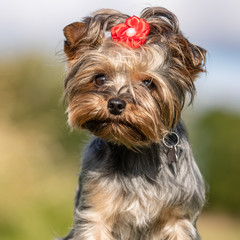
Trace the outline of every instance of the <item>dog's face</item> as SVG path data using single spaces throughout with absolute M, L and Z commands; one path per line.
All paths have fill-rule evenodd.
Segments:
M 70 125 L 74 127 L 85 128 L 92 132 L 96 136 L 118 144 L 123 144 L 130 148 L 136 148 L 154 142 L 159 142 L 165 133 L 170 131 L 176 125 L 179 120 L 187 91 L 193 97 L 195 88 L 193 82 L 199 72 L 204 71 L 203 66 L 205 59 L 205 50 L 188 42 L 179 31 L 176 17 L 166 9 L 160 8 L 148 8 L 141 15 L 149 24 L 151 29 L 146 42 L 138 48 L 132 48 L 122 44 L 114 42 L 111 38 L 106 38 L 105 33 L 117 24 L 125 21 L 128 16 L 112 10 L 103 10 L 98 12 L 92 17 L 86 18 L 83 23 L 73 23 L 64 28 L 64 32 L 66 39 L 64 49 L 69 65 L 69 73 L 65 81 L 65 94 L 68 104 L 67 111 Z

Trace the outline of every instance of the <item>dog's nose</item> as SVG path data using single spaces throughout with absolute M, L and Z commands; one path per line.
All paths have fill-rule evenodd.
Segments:
M 110 113 L 114 115 L 119 115 L 123 112 L 126 107 L 126 102 L 118 98 L 111 98 L 110 100 L 109 98 L 108 104 L 107 106 Z

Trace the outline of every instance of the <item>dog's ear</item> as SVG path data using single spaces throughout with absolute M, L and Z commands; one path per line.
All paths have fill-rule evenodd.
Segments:
M 86 24 L 84 23 L 79 22 L 75 22 L 73 23 L 68 25 L 63 29 L 64 35 L 66 39 L 64 42 L 64 51 L 67 57 L 68 61 L 70 61 L 74 59 L 76 57 L 78 49 L 80 48 L 80 43 L 83 38 L 86 37 Z
M 86 51 L 88 50 L 92 50 L 97 48 L 101 45 L 102 41 L 102 36 L 99 25 L 95 28 L 95 33 L 93 27 L 88 23 L 92 19 L 88 18 L 90 19 L 86 19 L 86 22 L 75 22 L 66 26 L 63 30 L 66 39 L 64 42 L 64 51 L 66 55 L 68 62 L 70 66 Z
M 176 61 L 180 61 L 185 67 L 187 71 L 190 75 L 193 81 L 194 80 L 200 72 L 205 72 L 206 51 L 206 50 L 198 46 L 191 43 L 181 34 L 174 34 L 170 40 L 171 44 L 171 52 L 172 56 Z
M 125 21 L 128 16 L 120 13 L 120 12 L 108 9 L 104 9 L 96 12 L 91 16 L 84 18 L 82 22 L 75 22 L 71 24 L 66 26 L 63 30 L 66 40 L 64 44 L 64 51 L 67 57 L 68 62 L 70 66 L 84 53 L 87 51 L 95 50 L 99 48 L 103 43 L 106 38 L 105 33 L 106 32 L 110 31 L 112 27 L 116 25 Z
M 187 75 L 193 80 L 195 79 L 198 73 L 205 71 L 204 66 L 205 66 L 206 50 L 196 45 L 190 43 L 183 35 L 179 28 L 178 18 L 171 12 L 164 8 L 158 7 L 154 7 L 152 8 L 147 8 L 142 12 L 141 17 L 146 19 L 146 21 L 150 24 L 151 30 L 149 36 L 148 43 L 159 44 L 167 46 L 169 52 L 172 59 L 172 62 L 175 68 L 179 69 L 183 75 Z

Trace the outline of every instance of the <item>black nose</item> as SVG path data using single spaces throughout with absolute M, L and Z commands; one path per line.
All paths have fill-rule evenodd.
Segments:
M 110 100 L 109 98 L 108 104 L 107 106 L 110 113 L 114 115 L 119 115 L 123 112 L 126 107 L 126 102 L 118 98 L 111 98 Z

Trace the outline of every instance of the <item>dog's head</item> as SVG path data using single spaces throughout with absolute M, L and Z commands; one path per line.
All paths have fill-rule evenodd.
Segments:
M 121 35 L 118 40 L 114 39 L 112 30 L 112 38 L 107 36 L 111 29 L 120 26 L 116 31 L 124 32 L 124 25 L 122 30 L 122 24 L 129 20 L 129 16 L 113 10 L 102 10 L 97 12 L 91 17 L 87 17 L 81 22 L 72 23 L 64 28 L 64 34 L 66 38 L 64 45 L 64 51 L 68 60 L 69 72 L 65 80 L 65 95 L 68 105 L 67 111 L 70 125 L 74 127 L 85 128 L 91 131 L 94 135 L 112 142 L 134 148 L 154 142 L 159 142 L 163 135 L 175 127 L 180 117 L 185 101 L 186 93 L 189 93 L 192 101 L 195 92 L 194 81 L 200 72 L 204 71 L 205 58 L 206 50 L 192 44 L 184 37 L 179 28 L 177 19 L 174 14 L 163 8 L 156 7 L 145 9 L 138 20 L 146 22 L 147 30 L 144 38 L 136 39 L 132 43 L 132 38 L 121 40 Z M 134 30 L 130 29 L 130 36 L 135 34 Z

